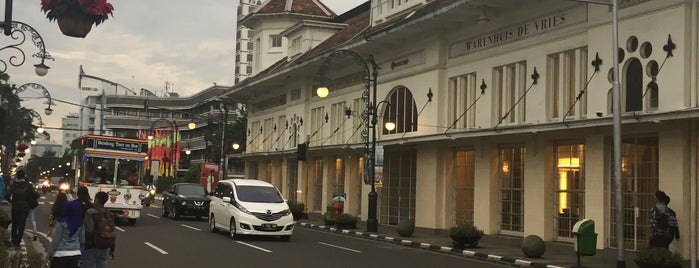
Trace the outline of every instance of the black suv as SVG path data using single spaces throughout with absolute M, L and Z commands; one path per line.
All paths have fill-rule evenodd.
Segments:
M 176 183 L 169 189 L 162 193 L 164 199 L 162 203 L 163 217 L 167 217 L 170 213 L 174 219 L 178 219 L 182 216 L 195 216 L 199 221 L 203 217 L 208 215 L 210 199 L 203 186 L 199 184 L 191 183 Z

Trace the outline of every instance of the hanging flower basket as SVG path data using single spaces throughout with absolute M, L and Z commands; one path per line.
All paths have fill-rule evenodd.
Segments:
M 73 17 L 61 17 L 57 18 L 57 22 L 61 31 L 64 35 L 73 37 L 84 38 L 91 30 L 92 26 L 92 22 Z
M 93 24 L 96 26 L 108 19 L 109 15 L 113 15 L 113 6 L 105 0 L 42 0 L 41 5 L 41 10 L 45 12 L 47 17 L 50 21 L 57 20 L 60 29 L 64 35 L 75 37 L 84 38 L 90 31 Z

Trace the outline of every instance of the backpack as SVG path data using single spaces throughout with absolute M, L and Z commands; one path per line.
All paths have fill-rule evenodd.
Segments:
M 16 182 L 11 185 L 11 193 L 12 197 L 11 199 L 13 208 L 26 208 L 30 206 L 28 200 L 29 202 L 29 194 L 28 194 L 30 190 L 27 183 L 23 182 Z
M 116 236 L 116 231 L 114 222 L 114 218 L 113 214 L 103 209 L 93 214 L 94 223 L 93 240 L 94 248 L 103 249 L 109 249 L 114 248 L 115 244 Z

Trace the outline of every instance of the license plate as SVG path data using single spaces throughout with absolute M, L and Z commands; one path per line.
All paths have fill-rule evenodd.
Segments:
M 277 225 L 275 224 L 262 224 L 262 227 L 263 229 L 272 230 L 277 228 Z

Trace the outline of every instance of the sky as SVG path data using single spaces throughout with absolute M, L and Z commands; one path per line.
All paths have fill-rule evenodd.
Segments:
M 40 34 L 45 43 L 46 49 L 56 60 L 44 62 L 51 68 L 46 76 L 40 77 L 35 74 L 34 67 L 41 60 L 31 56 L 39 51 L 29 39 L 20 46 L 27 56 L 23 65 L 15 67 L 8 64 L 7 72 L 10 76 L 10 83 L 18 84 L 35 83 L 45 86 L 54 101 L 53 114 L 49 116 L 44 114 L 46 100 L 40 90 L 27 90 L 19 94 L 25 107 L 33 108 L 41 115 L 44 125 L 49 128 L 59 128 L 63 117 L 72 112 L 78 112 L 80 107 L 63 102 L 78 103 L 93 92 L 78 90 L 78 79 L 80 64 L 86 74 L 110 80 L 136 90 L 143 88 L 162 93 L 167 82 L 182 97 L 190 96 L 213 85 L 233 85 L 234 77 L 236 12 L 239 0 L 216 0 L 194 1 L 170 0 L 108 0 L 114 7 L 114 15 L 98 26 L 93 26 L 91 31 L 84 39 L 64 36 L 55 21 L 50 22 L 40 8 L 40 0 L 14 0 L 12 19 L 28 24 Z M 341 14 L 361 4 L 367 0 L 320 0 L 337 14 Z M 61 142 L 62 132 L 48 129 L 53 141 Z M 0 47 L 16 42 L 7 36 L 0 35 Z M 6 50 L 0 52 L 0 60 L 6 61 L 13 54 Z

